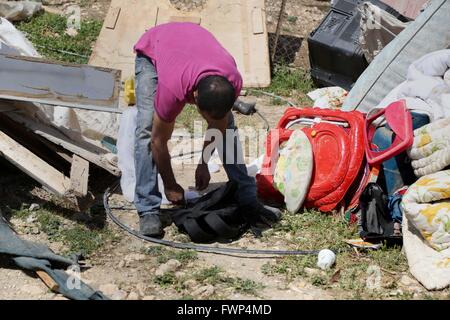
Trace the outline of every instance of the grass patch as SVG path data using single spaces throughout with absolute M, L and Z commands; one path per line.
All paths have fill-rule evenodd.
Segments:
M 201 283 L 205 283 L 216 286 L 221 285 L 232 288 L 237 292 L 257 296 L 258 294 L 258 290 L 264 288 L 262 284 L 249 279 L 244 279 L 237 277 L 231 277 L 224 275 L 222 270 L 216 266 L 212 266 L 214 267 L 205 268 L 198 271 L 194 274 L 194 279 Z
M 171 286 L 177 283 L 177 279 L 174 273 L 175 272 L 167 272 L 161 276 L 159 276 L 155 277 L 154 282 L 164 288 L 166 288 Z
M 204 283 L 208 283 L 212 285 L 216 285 L 220 283 L 224 280 L 224 277 L 221 275 L 222 271 L 219 267 L 215 266 L 207 268 L 205 268 L 200 270 L 194 274 L 194 279 L 199 282 Z
M 338 251 L 336 265 L 329 270 L 323 272 L 317 269 L 317 256 L 295 256 L 280 258 L 274 263 L 267 263 L 262 268 L 262 272 L 268 275 L 283 275 L 289 282 L 298 277 L 304 278 L 314 285 L 324 289 L 333 288 L 343 289 L 352 298 L 386 298 L 386 292 L 397 288 L 397 284 L 402 274 L 408 271 L 408 267 L 406 258 L 399 247 L 388 248 L 384 246 L 378 250 L 356 252 L 349 249 L 348 245 L 344 243 L 344 239 L 358 238 L 357 230 L 355 225 L 348 225 L 340 216 L 324 214 L 313 210 L 308 210 L 296 215 L 286 213 L 280 225 L 274 229 L 267 232 L 263 235 L 263 241 L 269 241 L 275 237 L 283 239 L 289 247 L 301 250 L 316 250 L 328 248 Z M 367 280 L 370 276 L 370 267 L 380 268 L 381 276 L 381 290 L 375 291 L 367 289 Z M 332 281 L 334 273 L 339 269 L 341 275 Z M 406 298 L 410 296 L 406 292 L 404 297 L 396 296 L 396 298 Z M 311 271 L 306 268 L 315 269 Z
M 106 243 L 115 240 L 115 237 L 111 231 L 106 228 L 98 229 L 91 229 L 83 225 L 70 223 L 70 224 L 65 223 L 63 219 L 53 212 L 43 209 L 41 209 L 34 212 L 36 216 L 36 222 L 40 232 L 45 233 L 51 242 L 62 242 L 67 247 L 66 254 L 79 253 L 86 257 L 87 257 L 100 248 Z
M 237 278 L 233 278 L 232 283 L 233 288 L 238 292 L 251 295 L 257 296 L 258 294 L 258 290 L 262 289 L 265 287 L 260 283 L 258 283 L 252 280 L 248 279 Z
M 190 250 L 174 250 L 159 246 L 156 246 L 145 249 L 145 253 L 150 255 L 156 257 L 159 264 L 163 264 L 172 259 L 178 260 L 182 265 L 184 265 L 191 261 L 198 259 L 198 255 L 196 251 Z
M 177 116 L 175 127 L 178 129 L 186 129 L 190 134 L 194 133 L 195 121 L 201 121 L 202 123 L 203 130 L 205 130 L 207 126 L 206 122 L 202 117 L 198 111 L 196 106 L 191 104 L 186 104 L 181 113 Z
M 102 25 L 102 21 L 98 20 L 87 20 L 81 21 L 81 28 L 76 36 L 70 36 L 65 33 L 67 29 L 67 21 L 66 17 L 46 12 L 24 21 L 17 23 L 16 26 L 20 31 L 24 32 L 28 39 L 35 45 L 38 52 L 43 56 L 49 59 L 54 60 L 83 64 L 87 63 L 92 51 L 93 46 L 100 32 Z M 75 53 L 85 57 L 76 56 L 65 53 L 57 52 L 57 50 Z
M 30 217 L 31 211 L 22 204 L 20 209 L 10 209 L 11 213 L 15 218 L 20 219 L 26 219 L 29 215 Z
M 309 92 L 312 91 L 315 87 L 309 73 L 302 69 L 298 68 L 290 68 L 284 65 L 278 65 L 274 67 L 271 85 L 267 88 L 265 90 L 281 96 L 288 97 L 292 98 L 300 103 L 309 103 L 312 101 L 305 95 Z

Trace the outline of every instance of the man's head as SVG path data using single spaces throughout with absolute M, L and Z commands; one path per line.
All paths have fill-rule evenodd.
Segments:
M 225 77 L 213 75 L 214 76 L 207 76 L 200 80 L 197 87 L 196 100 L 197 105 L 200 111 L 205 118 L 211 118 L 215 120 L 223 119 L 231 109 L 236 99 L 236 95 L 235 90 L 231 83 Z

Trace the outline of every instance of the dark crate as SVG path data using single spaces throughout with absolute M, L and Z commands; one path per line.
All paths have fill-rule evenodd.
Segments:
M 358 10 L 358 6 L 367 1 L 370 2 L 393 15 L 402 21 L 409 21 L 392 8 L 378 0 L 338 0 L 316 30 L 311 33 L 308 39 L 309 54 L 311 69 L 311 75 L 316 85 L 320 87 L 338 86 L 350 91 L 352 86 L 363 72 L 367 68 L 368 64 L 359 45 L 360 23 L 361 15 Z

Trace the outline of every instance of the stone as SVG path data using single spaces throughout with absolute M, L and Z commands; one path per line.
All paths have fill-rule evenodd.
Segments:
M 191 289 L 195 288 L 198 284 L 196 280 L 190 279 L 188 280 L 187 280 L 183 283 L 184 285 L 187 289 Z
M 307 285 L 306 282 L 300 280 L 289 284 L 288 288 L 294 291 L 299 292 L 303 292 Z
M 35 214 L 30 214 L 26 219 L 27 224 L 34 224 L 37 220 L 37 218 Z
M 78 35 L 78 30 L 76 28 L 70 27 L 72 28 L 68 28 L 65 32 L 65 34 L 69 35 L 70 37 L 74 37 Z
M 134 292 L 130 292 L 128 295 L 127 300 L 139 300 L 140 297 L 138 293 Z
M 117 291 L 119 290 L 119 287 L 117 285 L 113 284 L 104 284 L 99 287 L 99 291 L 100 291 L 105 294 L 105 295 L 109 297 Z
M 406 275 L 403 275 L 400 280 L 400 283 L 404 286 L 408 287 L 412 286 L 416 286 L 417 284 L 417 282 L 413 279 L 410 277 Z
M 211 296 L 215 292 L 215 288 L 211 285 L 206 285 L 198 288 L 192 292 L 192 295 L 197 296 L 199 296 L 203 298 Z
M 324 276 L 327 274 L 323 271 L 318 269 L 310 268 L 304 268 L 305 273 L 310 276 Z
M 123 260 L 124 262 L 124 266 L 127 267 L 131 267 L 134 262 L 138 262 L 143 261 L 147 259 L 147 256 L 143 254 L 133 253 L 125 256 Z
M 35 227 L 31 227 L 29 231 L 29 233 L 33 235 L 37 235 L 40 234 L 40 231 L 38 227 L 34 226 Z
M 32 203 L 29 208 L 28 210 L 31 212 L 36 211 L 40 209 L 40 205 L 36 203 Z
M 155 276 L 162 276 L 167 273 L 170 272 L 175 272 L 181 265 L 181 264 L 178 260 L 172 259 L 161 265 L 160 265 L 156 271 L 155 272 Z
M 124 258 L 125 261 L 142 261 L 146 260 L 147 256 L 144 254 L 134 253 L 133 253 L 126 255 Z
M 156 299 L 155 296 L 151 295 L 147 296 L 145 296 L 141 299 L 144 300 L 155 300 Z
M 138 283 L 136 287 L 136 289 L 139 295 L 143 297 L 146 296 L 147 286 L 143 283 Z
M 125 300 L 127 296 L 128 295 L 126 291 L 122 290 L 118 290 L 116 291 L 109 297 L 113 300 Z
M 403 295 L 404 292 L 400 289 L 399 289 L 389 292 L 389 295 L 392 296 L 398 296 Z

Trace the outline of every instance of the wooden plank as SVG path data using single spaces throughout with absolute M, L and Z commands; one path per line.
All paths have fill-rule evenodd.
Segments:
M 4 133 L 21 145 L 36 155 L 59 171 L 68 174 L 70 170 L 70 166 L 62 155 L 54 149 L 55 145 L 50 143 L 48 140 L 44 139 L 19 123 L 14 121 L 6 115 L 0 112 L 0 127 Z M 70 156 L 70 163 L 71 161 L 71 155 Z
M 253 30 L 253 34 L 260 34 L 264 33 L 265 28 L 264 27 L 264 22 L 261 8 L 256 8 L 252 10 L 252 20 Z
M 104 26 L 109 29 L 115 29 L 121 10 L 120 6 L 119 8 L 115 7 L 117 8 L 111 8 L 108 13 L 106 17 L 104 22 Z
M 62 196 L 70 189 L 70 179 L 66 177 L 47 163 L 11 138 L 2 131 L 0 131 L 0 154 L 17 167 L 40 183 L 51 191 Z
M 107 152 L 99 147 L 98 147 L 87 142 L 83 143 L 77 143 L 72 141 L 55 128 L 36 122 L 16 112 L 5 112 L 6 115 L 15 121 L 24 125 L 29 129 L 51 142 L 85 159 L 106 170 L 112 174 L 118 176 L 120 175 L 120 171 L 116 165 L 111 163 L 105 156 Z
M 51 291 L 56 292 L 59 290 L 59 285 L 44 271 L 39 270 L 35 272 L 38 276 Z
M 201 23 L 201 17 L 195 16 L 171 16 L 169 20 L 172 22 L 188 22 L 200 25 Z
M 89 165 L 88 161 L 82 158 L 77 155 L 73 155 L 73 157 L 70 175 L 71 184 L 71 188 L 76 195 L 81 196 L 86 196 L 88 192 Z

